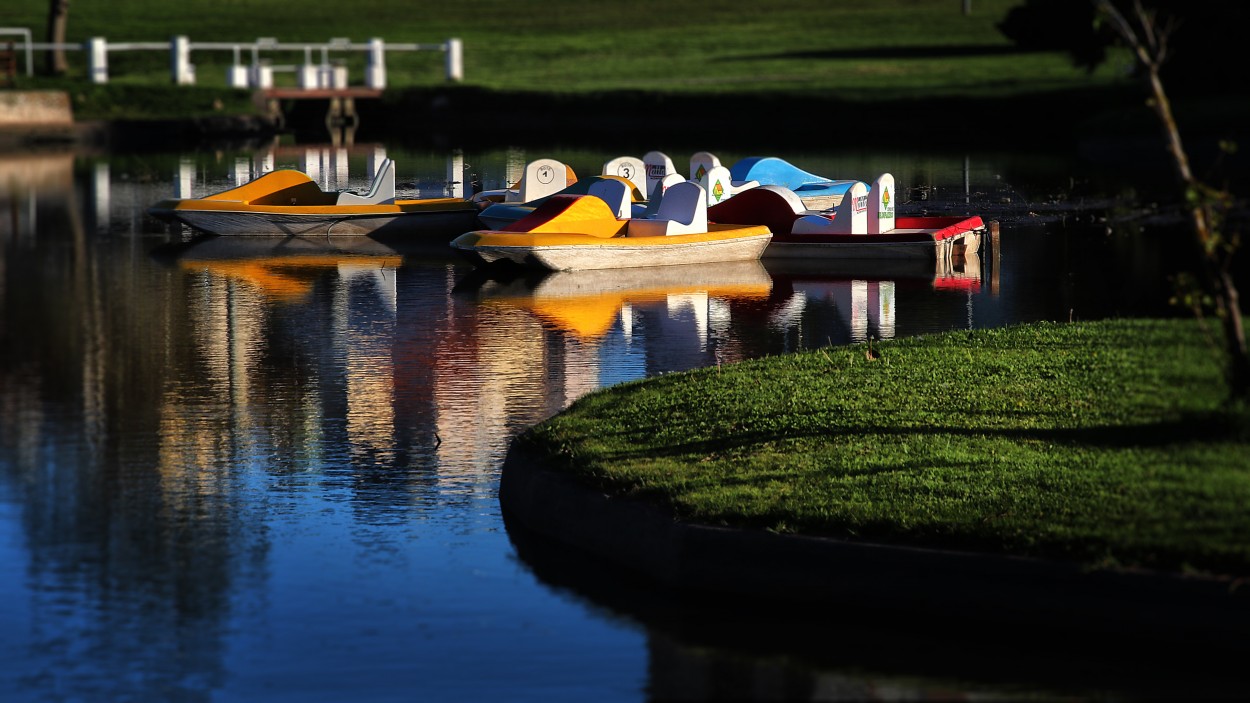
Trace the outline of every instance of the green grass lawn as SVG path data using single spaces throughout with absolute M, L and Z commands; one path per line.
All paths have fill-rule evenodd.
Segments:
M 284 41 L 322 41 L 341 36 L 360 42 L 376 36 L 391 42 L 437 43 L 456 36 L 464 41 L 465 84 L 482 88 L 580 93 L 601 91 L 638 90 L 681 93 L 816 94 L 854 101 L 957 96 L 986 97 L 1123 83 L 1120 65 L 1111 61 L 1092 76 L 1074 68 L 1061 52 L 1017 53 L 994 26 L 1018 0 L 976 0 L 973 15 L 963 16 L 959 3 L 906 0 L 837 4 L 820 0 L 710 3 L 687 0 L 593 3 L 568 0 L 407 4 L 362 0 L 350 4 L 286 0 L 187 0 L 175 3 L 121 0 L 108 3 L 72 3 L 68 23 L 71 42 L 99 35 L 111 41 L 162 41 L 182 33 L 197 41 L 250 41 L 265 35 Z M 441 53 L 388 54 L 388 84 L 396 89 L 435 86 L 445 82 Z M 167 85 L 169 81 L 167 52 L 109 55 L 112 84 Z M 47 0 L 10 0 L 6 5 L 5 26 L 26 26 L 41 38 L 47 11 Z M 194 52 L 199 85 L 224 89 L 229 52 Z M 346 54 L 353 83 L 363 83 L 363 54 Z M 85 54 L 72 52 L 72 78 L 85 82 Z M 301 63 L 303 54 L 272 55 L 273 63 Z M 278 74 L 277 81 L 294 83 L 294 74 Z
M 534 428 L 520 440 L 562 468 L 615 493 L 658 501 L 688 520 L 772 530 L 1061 558 L 1099 566 L 1118 565 L 1250 575 L 1250 432 L 1245 411 L 1228 410 L 1217 357 L 1196 321 L 1141 321 L 1033 325 L 878 342 L 881 357 L 870 361 L 863 346 L 822 349 L 624 384 L 585 397 L 563 413 Z

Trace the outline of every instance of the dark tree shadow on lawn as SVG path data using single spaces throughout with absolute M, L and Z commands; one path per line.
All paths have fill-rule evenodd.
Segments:
M 745 55 L 726 58 L 731 61 L 782 59 L 821 60 L 870 59 L 945 59 L 987 56 L 1006 56 L 1033 53 L 1014 46 L 934 46 L 879 47 L 852 49 L 833 49 L 818 51 L 800 51 Z

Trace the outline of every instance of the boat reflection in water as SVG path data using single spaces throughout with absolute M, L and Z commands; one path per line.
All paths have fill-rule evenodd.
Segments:
M 395 310 L 395 275 L 404 257 L 381 246 L 353 251 L 306 245 L 297 240 L 284 240 L 279 245 L 273 238 L 213 237 L 201 242 L 178 257 L 178 267 L 186 271 L 199 272 L 245 284 L 269 300 L 279 302 L 298 302 L 310 296 L 316 279 L 332 271 L 341 279 L 348 282 L 358 278 L 371 280 L 391 311 Z
M 773 282 L 773 306 L 767 319 L 769 327 L 785 334 L 787 351 L 837 344 L 860 343 L 873 339 L 880 340 L 927 330 L 923 323 L 907 325 L 907 317 L 899 318 L 899 293 L 919 290 L 927 295 L 915 297 L 915 304 L 928 306 L 940 304 L 931 293 L 962 292 L 971 296 L 982 289 L 980 258 L 973 252 L 953 260 L 921 261 L 855 260 L 765 260 Z
M 771 279 L 766 269 L 756 260 L 708 264 L 558 272 L 508 281 L 487 280 L 478 291 L 485 306 L 509 306 L 526 310 L 548 324 L 571 333 L 579 339 L 591 340 L 605 336 L 619 318 L 627 338 L 631 334 L 634 312 L 651 309 L 664 310 L 670 320 L 680 318 L 683 310 L 690 309 L 699 337 L 705 337 L 721 306 L 735 300 L 766 299 L 771 289 Z
M 604 385 L 666 372 L 683 370 L 745 358 L 739 335 L 731 329 L 743 308 L 766 303 L 772 287 L 770 275 L 757 260 L 708 264 L 534 273 L 510 279 L 476 271 L 461 282 L 457 289 L 475 297 L 484 315 L 492 311 L 521 311 L 561 338 L 562 371 L 567 402 Z

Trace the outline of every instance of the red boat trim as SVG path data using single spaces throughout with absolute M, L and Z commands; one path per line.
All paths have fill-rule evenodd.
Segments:
M 967 232 L 985 228 L 980 216 L 966 217 L 953 216 L 955 217 L 902 217 L 896 218 L 895 229 L 914 229 L 933 230 L 930 235 L 934 241 L 939 241 L 960 235 Z

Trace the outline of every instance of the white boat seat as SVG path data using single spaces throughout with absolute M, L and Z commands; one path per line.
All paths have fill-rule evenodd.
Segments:
M 700 151 L 692 155 L 690 162 L 689 180 L 698 181 L 702 181 L 708 172 L 717 167 L 723 166 L 718 157 L 711 153 L 706 151 Z
M 647 189 L 646 167 L 643 161 L 637 157 L 627 156 L 622 156 L 611 159 L 604 164 L 601 175 L 606 175 L 622 177 L 631 181 L 645 197 Z
M 678 173 L 672 173 L 667 175 L 660 181 L 655 186 L 652 191 L 648 194 L 647 205 L 644 216 L 648 218 L 652 218 L 656 216 L 663 201 L 664 196 L 668 189 L 677 184 L 686 182 L 684 178 Z
M 506 188 L 481 191 L 472 196 L 471 201 L 477 203 L 493 203 L 524 204 L 533 202 L 562 191 L 577 180 L 574 171 L 564 163 L 551 159 L 540 159 L 528 163 L 520 180 L 514 185 Z
M 649 199 L 653 198 L 655 189 L 671 174 L 681 177 L 676 170 L 671 158 L 663 152 L 655 151 L 649 151 L 643 157 L 646 173 L 646 186 L 643 191 Z
M 702 187 L 696 183 L 684 180 L 667 189 L 654 219 L 634 219 L 629 225 L 628 236 L 661 236 L 708 232 L 706 195 Z
M 510 189 L 505 193 L 504 202 L 511 203 L 528 203 L 564 190 L 568 185 L 569 170 L 566 164 L 554 159 L 539 159 L 527 163 L 524 173 L 515 190 Z
M 709 205 L 714 205 L 724 201 L 737 194 L 760 185 L 758 181 L 753 180 L 747 181 L 732 181 L 729 169 L 723 166 L 715 166 L 705 172 L 702 178 L 696 179 L 706 191 Z
M 395 199 L 395 176 L 394 161 L 388 158 L 383 161 L 374 178 L 368 193 L 363 196 L 348 192 L 339 193 L 335 205 L 375 205 L 392 203 Z

